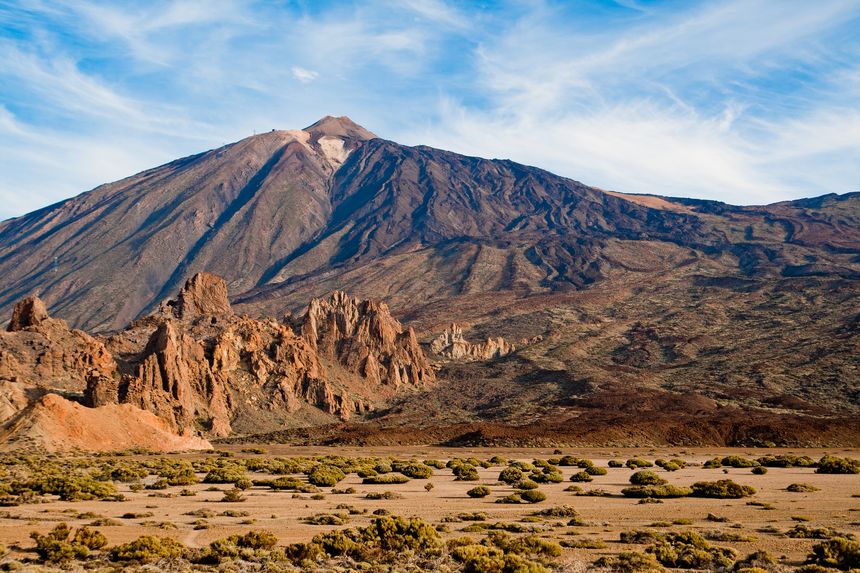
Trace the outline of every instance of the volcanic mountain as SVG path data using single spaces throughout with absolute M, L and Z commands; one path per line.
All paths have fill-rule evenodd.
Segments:
M 194 274 L 207 271 L 224 278 L 234 310 L 252 317 L 281 318 L 305 307 L 307 301 L 341 289 L 361 299 L 386 300 L 395 316 L 413 326 L 436 364 L 438 383 L 417 392 L 393 395 L 368 424 L 394 436 L 397 427 L 425 427 L 441 440 L 517 427 L 539 435 L 548 420 L 565 420 L 571 435 L 582 435 L 585 412 L 598 428 L 626 428 L 607 441 L 661 442 L 678 435 L 691 442 L 749 442 L 761 438 L 810 443 L 825 435 L 829 444 L 855 439 L 845 420 L 860 413 L 860 194 L 831 195 L 764 206 L 740 207 L 717 202 L 609 192 L 510 161 L 469 157 L 424 146 L 409 147 L 379 138 L 346 118 L 327 117 L 303 130 L 269 132 L 158 167 L 0 224 L 0 316 L 9 316 L 17 300 L 34 294 L 74 327 L 107 334 L 157 310 Z M 710 420 L 712 432 L 701 435 L 701 420 Z

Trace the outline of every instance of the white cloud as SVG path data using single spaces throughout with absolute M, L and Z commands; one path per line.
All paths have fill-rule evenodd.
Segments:
M 298 66 L 293 66 L 291 70 L 293 77 L 302 83 L 309 83 L 318 78 L 319 75 L 318 72 L 306 69 Z

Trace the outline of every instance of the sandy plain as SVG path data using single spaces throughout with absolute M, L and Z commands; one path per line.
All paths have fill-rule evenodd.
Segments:
M 220 501 L 229 485 L 195 484 L 196 496 L 178 497 L 179 486 L 158 492 L 129 490 L 128 484 L 116 483 L 126 502 L 89 501 L 30 504 L 0 509 L 0 542 L 10 548 L 10 558 L 33 557 L 30 531 L 46 532 L 61 521 L 76 527 L 94 522 L 94 515 L 115 520 L 119 525 L 97 526 L 111 544 L 123 543 L 143 535 L 169 536 L 195 548 L 214 540 L 253 529 L 274 532 L 281 544 L 310 540 L 315 534 L 339 527 L 307 524 L 304 519 L 322 513 L 345 513 L 336 507 L 344 503 L 354 509 L 347 527 L 366 525 L 381 507 L 396 515 L 420 517 L 435 525 L 442 525 L 446 537 L 460 536 L 472 522 L 455 520 L 461 513 L 484 512 L 488 522 L 518 523 L 526 530 L 554 540 L 600 539 L 606 547 L 595 549 L 565 549 L 559 563 L 592 562 L 601 556 L 644 547 L 620 544 L 619 533 L 629 530 L 727 532 L 750 537 L 750 541 L 713 543 L 735 548 L 741 557 L 762 548 L 789 565 L 800 565 L 816 540 L 787 538 L 784 533 L 803 519 L 809 527 L 827 527 L 846 533 L 860 534 L 860 475 L 816 474 L 814 468 L 769 468 L 765 475 L 754 475 L 749 468 L 706 469 L 699 466 L 708 459 L 735 454 L 750 458 L 790 453 L 819 459 L 824 453 L 859 458 L 860 449 L 807 450 L 729 449 L 564 449 L 562 453 L 588 459 L 609 471 L 589 483 L 577 483 L 583 490 L 606 489 L 608 497 L 577 496 L 566 490 L 571 475 L 582 470 L 575 467 L 561 467 L 565 482 L 540 485 L 548 500 L 538 504 L 507 505 L 494 502 L 515 490 L 497 479 L 502 466 L 479 470 L 480 481 L 455 481 L 451 469 L 436 470 L 429 480 L 414 479 L 403 485 L 366 485 L 353 473 L 338 484 L 336 489 L 354 488 L 356 493 L 332 494 L 330 488 L 321 488 L 325 499 L 311 499 L 311 495 L 253 487 L 245 492 L 245 502 L 224 504 Z M 691 498 L 667 499 L 658 504 L 644 504 L 620 494 L 634 470 L 606 467 L 610 458 L 623 461 L 634 456 L 650 460 L 677 457 L 699 465 L 670 472 L 652 468 L 675 486 L 727 478 L 757 488 L 757 494 L 749 498 L 728 500 Z M 486 461 L 496 455 L 512 460 L 560 457 L 550 449 L 445 448 L 427 447 L 373 448 L 260 446 L 266 454 L 241 453 L 245 445 L 218 448 L 233 452 L 236 457 L 341 455 L 443 460 L 473 456 Z M 569 527 L 567 519 L 546 519 L 537 523 L 520 521 L 540 510 L 565 504 L 575 508 L 584 524 Z M 194 528 L 200 518 L 188 514 L 203 508 L 219 514 L 229 510 L 241 515 L 216 515 L 206 519 L 207 529 Z M 477 485 L 487 485 L 493 493 L 485 499 L 471 499 L 465 492 Z M 814 485 L 819 491 L 804 493 L 786 492 L 787 485 L 800 482 Z M 389 500 L 371 500 L 364 497 L 370 492 L 394 491 L 402 497 Z M 170 457 L 195 458 L 206 454 L 176 454 Z M 708 514 L 726 518 L 723 523 L 707 519 Z M 123 514 L 152 514 L 137 518 L 123 518 Z M 252 478 L 273 478 L 268 474 L 251 474 Z M 430 491 L 424 490 L 427 483 L 434 484 Z M 469 533 L 479 539 L 482 533 Z

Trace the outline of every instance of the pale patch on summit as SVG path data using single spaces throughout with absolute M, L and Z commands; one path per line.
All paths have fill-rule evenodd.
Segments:
M 318 140 L 322 153 L 331 166 L 336 169 L 344 163 L 349 154 L 349 150 L 345 148 L 343 140 L 337 137 L 323 136 Z

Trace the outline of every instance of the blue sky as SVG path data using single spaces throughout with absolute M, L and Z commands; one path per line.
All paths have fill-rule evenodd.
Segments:
M 445 2 L 441 0 L 407 0 L 399 2 L 259 2 L 236 0 L 101 2 L 94 0 L 0 0 L 0 218 L 15 216 L 144 169 L 273 128 L 302 128 L 324 115 L 346 115 L 382 137 L 410 145 L 425 144 L 473 155 L 504 158 L 539 166 L 604 189 L 717 199 L 740 204 L 755 204 L 826 193 L 860 191 L 860 2 L 853 0 L 743 0 L 698 3 L 693 1 Z

